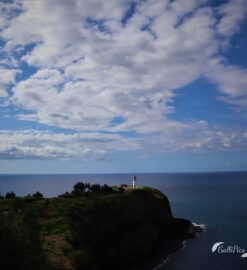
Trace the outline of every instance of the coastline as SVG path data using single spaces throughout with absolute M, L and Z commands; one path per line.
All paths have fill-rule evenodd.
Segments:
M 198 234 L 204 232 L 205 228 L 205 224 L 201 224 L 191 223 L 191 225 L 188 229 L 186 234 L 183 237 L 171 240 L 165 243 L 163 243 L 161 250 L 156 253 L 151 255 L 151 256 L 144 259 L 141 263 L 137 263 L 131 267 L 126 268 L 123 270 L 157 270 L 161 268 L 166 262 L 178 252 L 184 248 L 186 247 L 186 242 L 198 236 Z

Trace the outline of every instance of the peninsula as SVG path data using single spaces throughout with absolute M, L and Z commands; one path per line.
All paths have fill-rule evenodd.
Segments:
M 110 187 L 106 185 L 91 185 L 87 183 L 77 183 L 71 192 L 63 194 L 57 198 L 45 198 L 38 192 L 33 195 L 17 198 L 14 193 L 10 193 L 0 200 L 0 256 L 1 262 L 7 270 L 12 269 L 27 270 L 31 269 L 44 270 L 72 270 L 137 269 L 142 262 L 148 260 L 161 253 L 166 256 L 180 248 L 184 240 L 195 236 L 200 229 L 188 220 L 173 217 L 168 198 L 158 190 L 147 187 L 132 187 L 124 185 L 120 187 Z

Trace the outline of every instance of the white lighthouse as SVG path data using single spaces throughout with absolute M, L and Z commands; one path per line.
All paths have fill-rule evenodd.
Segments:
M 132 187 L 135 188 L 136 186 L 137 177 L 135 176 L 134 175 L 132 182 Z

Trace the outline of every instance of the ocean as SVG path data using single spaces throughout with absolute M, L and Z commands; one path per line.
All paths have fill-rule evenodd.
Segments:
M 157 269 L 162 270 L 231 270 L 235 269 L 240 270 L 247 270 L 247 259 L 240 256 L 247 251 L 247 172 L 230 172 L 228 173 L 163 173 L 137 174 L 137 184 L 150 186 L 159 189 L 168 196 L 174 216 L 186 218 L 197 224 L 201 224 L 206 229 L 195 238 L 186 242 L 184 248 L 169 257 L 164 264 L 158 265 L 162 262 L 157 262 Z M 2 195 L 9 191 L 13 191 L 18 195 L 24 195 L 31 194 L 38 191 L 49 197 L 56 196 L 67 191 L 70 191 L 75 183 L 79 181 L 112 185 L 126 184 L 130 184 L 133 174 L 84 174 L 80 175 L 0 175 L 0 188 Z M 218 242 L 225 242 L 213 254 L 212 250 L 212 246 Z

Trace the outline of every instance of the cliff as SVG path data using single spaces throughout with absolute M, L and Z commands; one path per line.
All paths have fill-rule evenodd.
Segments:
M 168 254 L 181 246 L 182 240 L 195 235 L 195 231 L 190 221 L 183 219 L 177 219 L 173 217 L 168 199 L 166 196 L 159 191 L 154 189 L 132 189 L 126 191 L 122 194 L 113 195 L 99 198 L 91 202 L 82 210 L 75 207 L 71 224 L 73 233 L 74 232 L 72 244 L 77 251 L 74 257 L 74 261 L 78 269 L 121 269 L 133 264 L 141 262 L 144 258 L 151 256 L 162 250 Z
M 162 251 L 162 256 L 167 255 L 180 247 L 183 240 L 195 236 L 196 230 L 189 220 L 173 218 L 168 198 L 158 190 L 147 188 L 129 188 L 121 189 L 116 188 L 102 192 L 86 193 L 68 196 L 64 198 L 45 199 L 41 198 L 20 198 L 4 200 L 0 204 L 0 218 L 5 220 L 10 219 L 11 223 L 2 228 L 2 238 L 7 244 L 8 238 L 3 232 L 16 223 L 16 218 L 25 227 L 26 233 L 23 237 L 28 245 L 23 242 L 22 238 L 18 241 L 23 252 L 32 254 L 33 250 L 32 245 L 36 247 L 35 258 L 43 258 L 44 266 L 39 260 L 39 269 L 66 270 L 85 269 L 83 270 L 126 269 L 137 266 L 142 262 Z M 19 250 L 12 251 L 8 258 L 8 251 L 5 255 L 6 269 L 15 269 L 11 264 L 14 253 L 19 254 Z M 13 228 L 11 241 L 19 236 L 19 228 Z M 30 269 L 36 266 L 37 260 L 31 260 Z M 37 240 L 33 243 L 29 242 L 29 237 Z M 23 269 L 28 270 L 26 264 Z M 4 241 L 1 248 L 4 249 Z

